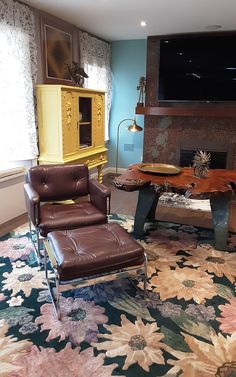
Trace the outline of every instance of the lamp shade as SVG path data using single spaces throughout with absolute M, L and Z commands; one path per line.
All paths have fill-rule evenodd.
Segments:
M 128 131 L 133 132 L 139 132 L 143 130 L 143 128 L 141 126 L 137 125 L 136 120 L 135 121 L 134 119 L 133 124 L 131 124 L 131 125 L 127 127 Z
M 123 119 L 118 125 L 117 130 L 117 137 L 116 154 L 116 176 L 117 174 L 118 168 L 119 150 L 119 137 L 120 127 L 123 122 L 128 121 L 132 121 L 132 124 L 126 127 L 126 129 L 130 132 L 139 132 L 143 130 L 143 128 L 137 124 L 135 119 L 125 118 L 127 119 Z

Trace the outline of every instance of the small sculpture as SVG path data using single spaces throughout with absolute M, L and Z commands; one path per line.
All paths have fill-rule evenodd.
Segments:
M 83 68 L 79 66 L 79 64 L 73 61 L 71 68 L 67 63 L 67 68 L 71 76 L 75 83 L 75 86 L 83 87 L 84 82 L 84 78 L 88 78 L 89 77 L 86 73 Z
M 137 87 L 138 92 L 139 90 L 139 94 L 137 106 L 143 106 L 144 102 L 144 96 L 146 84 L 146 80 L 144 76 L 141 76 L 139 80 L 139 85 Z
M 203 178 L 207 176 L 209 169 L 211 157 L 211 154 L 200 150 L 195 153 L 193 160 L 194 175 L 199 178 Z

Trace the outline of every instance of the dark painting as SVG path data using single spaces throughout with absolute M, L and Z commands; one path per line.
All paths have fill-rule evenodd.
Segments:
M 44 25 L 45 39 L 46 64 L 46 74 L 47 78 L 66 80 L 70 81 L 71 77 L 67 69 L 67 65 L 71 66 L 72 62 L 72 36 L 68 33 L 47 25 Z

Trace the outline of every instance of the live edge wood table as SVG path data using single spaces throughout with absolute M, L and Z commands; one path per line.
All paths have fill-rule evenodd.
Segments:
M 113 183 L 116 188 L 129 192 L 138 190 L 139 193 L 134 222 L 134 236 L 141 239 L 145 235 L 144 228 L 145 221 L 150 221 L 155 220 L 155 213 L 160 195 L 164 192 L 171 192 L 181 194 L 191 199 L 209 199 L 211 208 L 212 218 L 215 234 L 215 248 L 219 250 L 225 250 L 227 243 L 229 215 L 230 202 L 236 191 L 236 170 L 218 169 L 214 169 L 210 170 L 206 178 L 199 178 L 195 176 L 192 168 L 184 167 L 179 174 L 173 175 L 162 175 L 146 173 L 139 170 L 139 163 L 129 167 L 125 173 L 115 178 Z

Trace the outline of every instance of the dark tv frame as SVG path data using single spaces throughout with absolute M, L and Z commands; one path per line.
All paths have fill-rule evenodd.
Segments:
M 236 101 L 223 101 L 189 100 L 159 100 L 158 97 L 159 73 L 160 53 L 160 41 L 163 39 L 191 38 L 196 37 L 211 37 L 236 35 L 236 29 L 231 31 L 223 32 L 210 32 L 200 33 L 178 34 L 165 35 L 155 36 L 149 36 L 147 40 L 147 46 L 146 79 L 146 97 L 145 106 L 166 106 L 187 105 L 195 105 L 199 104 L 202 106 L 206 106 L 217 104 L 217 105 L 222 104 L 236 104 Z

